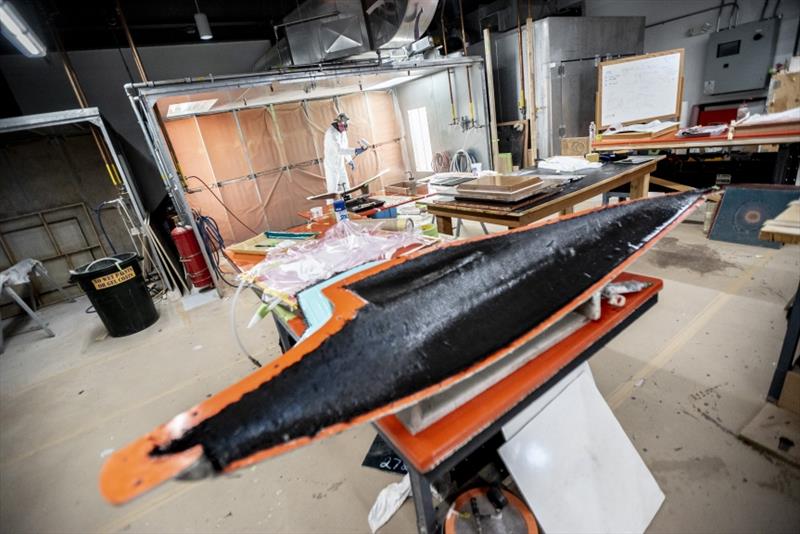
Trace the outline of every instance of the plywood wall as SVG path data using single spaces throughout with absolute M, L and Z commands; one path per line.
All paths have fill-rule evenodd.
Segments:
M 324 133 L 338 112 L 346 112 L 351 119 L 348 135 L 351 146 L 355 146 L 360 138 L 378 146 L 355 159 L 356 171 L 350 174 L 351 183 L 358 184 L 386 168 L 390 171 L 381 178 L 383 185 L 402 180 L 406 170 L 404 161 L 400 125 L 396 116 L 392 95 L 387 92 L 354 93 L 335 99 L 296 102 L 167 121 L 165 127 L 181 172 L 186 179 L 188 202 L 193 209 L 216 220 L 227 243 L 242 241 L 252 236 L 252 231 L 281 230 L 304 222 L 298 213 L 325 202 L 309 202 L 306 197 L 325 192 L 325 181 L 322 166 Z M 241 222 L 231 216 L 195 176 L 206 182 Z M 381 188 L 373 185 L 372 192 Z

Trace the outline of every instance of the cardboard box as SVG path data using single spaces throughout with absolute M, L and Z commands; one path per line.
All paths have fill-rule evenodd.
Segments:
M 781 72 L 774 75 L 770 83 L 767 101 L 767 109 L 769 113 L 780 112 L 800 106 L 800 72 Z

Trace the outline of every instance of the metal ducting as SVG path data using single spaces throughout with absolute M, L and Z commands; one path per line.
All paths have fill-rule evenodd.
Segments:
M 397 49 L 409 47 L 422 37 L 436 14 L 438 0 L 372 0 L 365 3 L 366 9 L 362 8 L 362 3 L 351 0 L 306 0 L 284 18 L 283 22 L 275 27 L 276 34 L 285 33 L 285 39 L 281 38 L 265 59 L 268 67 L 314 64 L 348 57 L 372 51 Z
M 284 22 L 280 26 L 284 28 L 293 65 L 312 64 L 341 58 L 369 51 L 370 46 L 364 13 L 360 2 L 349 0 L 307 0 L 284 18 Z
M 420 39 L 427 30 L 436 13 L 438 0 L 374 0 L 369 2 L 366 11 L 367 19 L 372 36 L 372 50 L 386 50 L 406 47 Z

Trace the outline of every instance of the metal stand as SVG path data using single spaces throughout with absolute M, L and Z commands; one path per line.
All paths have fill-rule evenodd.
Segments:
M 786 376 L 786 375 L 793 365 L 793 360 L 800 338 L 800 286 L 795 294 L 791 310 L 789 314 L 787 329 L 780 354 L 769 390 L 767 400 L 773 402 L 777 402 L 780 397 Z
M 9 286 L 5 286 L 2 291 L 11 298 L 38 326 L 32 330 L 44 330 L 48 337 L 55 337 L 55 333 L 49 328 L 47 323 Z M 49 276 L 40 265 L 34 265 L 31 271 L 34 275 L 46 278 L 57 290 L 64 298 L 65 301 L 74 302 L 74 299 L 68 296 Z M 2 324 L 0 321 L 0 354 L 4 353 L 4 338 Z M 31 303 L 35 306 L 34 298 Z

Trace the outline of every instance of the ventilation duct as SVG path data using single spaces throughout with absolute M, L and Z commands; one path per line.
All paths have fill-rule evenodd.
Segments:
M 275 27 L 276 35 L 286 34 L 268 54 L 266 66 L 306 65 L 341 59 L 372 51 L 385 51 L 409 47 L 423 35 L 435 16 L 438 0 L 373 0 L 365 2 L 366 10 L 361 3 L 350 0 L 306 0 L 284 18 L 282 23 Z

